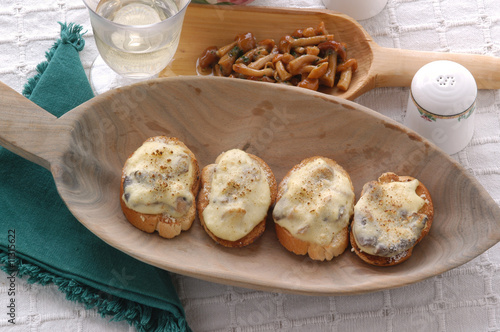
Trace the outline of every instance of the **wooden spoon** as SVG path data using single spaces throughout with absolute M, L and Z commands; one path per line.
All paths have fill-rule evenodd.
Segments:
M 451 60 L 464 65 L 474 76 L 480 89 L 500 89 L 500 58 L 479 55 L 420 51 L 386 48 L 379 46 L 357 21 L 343 14 L 327 10 L 313 9 L 285 9 L 257 7 L 194 5 L 188 7 L 179 46 L 173 62 L 161 72 L 160 76 L 196 75 L 196 60 L 208 46 L 221 47 L 233 41 L 236 35 L 245 32 L 252 32 L 258 40 L 272 38 L 278 41 L 283 36 L 301 28 L 317 26 L 319 22 L 324 21 L 328 32 L 334 34 L 336 40 L 347 43 L 348 55 L 357 59 L 359 66 L 348 92 L 343 92 L 336 89 L 322 88 L 323 92 L 351 100 L 374 88 L 383 87 L 409 87 L 414 74 L 424 65 L 435 60 Z
M 111 245 L 147 263 L 175 272 L 215 282 L 266 290 L 318 295 L 353 294 L 401 286 L 427 278 L 463 264 L 485 251 L 500 240 L 500 208 L 478 182 L 456 162 L 434 146 L 390 119 L 355 103 L 321 93 L 281 85 L 213 77 L 177 77 L 150 81 L 102 94 L 57 119 L 0 82 L 0 145 L 50 170 L 61 196 L 74 216 L 92 232 Z M 286 251 L 277 241 L 271 220 L 262 238 L 246 248 L 232 249 L 215 244 L 196 220 L 190 230 L 171 240 L 140 231 L 126 220 L 120 208 L 119 191 L 121 169 L 126 159 L 147 137 L 165 135 L 177 137 L 193 151 L 202 167 L 213 162 L 222 151 L 235 147 L 244 149 L 263 158 L 270 166 L 278 181 L 300 160 L 313 155 L 323 155 L 333 158 L 349 172 L 358 198 L 363 184 L 390 170 L 402 175 L 411 175 L 421 180 L 431 192 L 435 208 L 435 219 L 430 233 L 415 249 L 412 257 L 401 265 L 386 269 L 369 266 L 348 250 L 332 262 L 314 262 Z

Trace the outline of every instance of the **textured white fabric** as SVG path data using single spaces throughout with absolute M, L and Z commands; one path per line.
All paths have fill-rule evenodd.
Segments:
M 269 293 L 211 283 L 175 274 L 174 281 L 185 308 L 189 322 L 194 331 L 460 331 L 500 331 L 500 245 L 496 245 L 481 256 L 460 267 L 422 282 L 396 289 L 355 296 L 331 297 L 314 297 Z M 378 44 L 385 47 L 446 52 L 460 52 L 500 56 L 500 0 L 390 0 L 379 16 L 360 22 Z M 97 54 L 86 10 L 81 0 L 2 0 L 0 11 L 0 80 L 20 92 L 27 79 L 35 74 L 35 66 L 44 60 L 44 53 L 58 37 L 59 27 L 55 21 L 82 23 L 89 32 L 86 37 L 87 46 L 81 54 L 86 71 Z M 5 331 L 134 331 L 125 323 L 109 322 L 109 318 L 101 318 L 94 310 L 85 310 L 81 305 L 70 302 L 53 286 L 28 285 L 24 280 L 17 280 L 17 325 L 10 325 L 7 320 L 8 282 L 6 273 L 0 274 L 0 330 Z M 479 91 L 474 136 L 469 146 L 454 157 L 480 181 L 496 202 L 500 204 L 500 94 L 498 90 Z M 367 93 L 355 101 L 399 121 L 403 121 L 409 93 L 408 88 L 382 88 Z M 321 0 L 256 0 L 251 5 L 290 7 L 323 8 Z

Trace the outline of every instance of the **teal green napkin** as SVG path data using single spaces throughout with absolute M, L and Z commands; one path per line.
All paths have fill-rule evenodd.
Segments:
M 0 263 L 8 278 L 27 277 L 28 282 L 57 285 L 69 300 L 81 302 L 88 308 L 96 308 L 102 316 L 111 316 L 111 320 L 124 320 L 140 331 L 189 331 L 182 306 L 173 286 L 168 272 L 143 263 L 111 247 L 90 232 L 73 217 L 58 194 L 52 177 L 49 171 L 0 147 Z M 46 55 L 47 61 L 37 66 L 38 74 L 27 83 L 23 94 L 53 115 L 59 116 L 91 98 L 93 94 L 81 63 L 78 52 L 84 48 L 81 26 L 61 24 L 61 37 Z

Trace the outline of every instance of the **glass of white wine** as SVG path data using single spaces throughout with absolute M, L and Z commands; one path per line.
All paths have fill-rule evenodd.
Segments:
M 190 0 L 83 0 L 89 11 L 91 23 L 97 48 L 100 54 L 95 60 L 91 66 L 89 78 L 92 88 L 97 95 L 110 89 L 157 76 L 168 64 L 172 60 L 178 45 L 185 13 Z

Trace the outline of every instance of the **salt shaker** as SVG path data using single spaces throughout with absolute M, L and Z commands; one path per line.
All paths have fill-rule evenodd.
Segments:
M 455 154 L 467 146 L 471 139 L 474 131 L 474 115 L 477 93 L 477 85 L 473 76 L 465 67 L 452 61 L 442 60 L 429 63 L 420 68 L 412 79 L 411 88 L 404 124 L 435 144 L 448 154 Z

